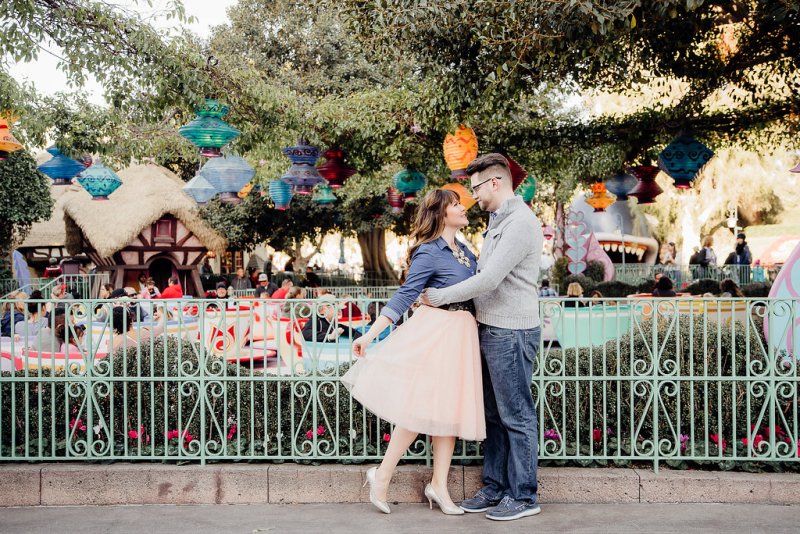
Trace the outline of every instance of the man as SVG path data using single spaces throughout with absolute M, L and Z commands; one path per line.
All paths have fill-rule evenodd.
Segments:
M 347 338 L 354 339 L 361 337 L 362 333 L 347 326 L 340 326 L 334 329 L 333 326 L 338 315 L 338 311 L 335 305 L 335 297 L 332 295 L 323 295 L 317 299 L 319 303 L 317 314 L 303 326 L 302 331 L 303 336 L 306 341 L 329 342 L 334 342 L 343 335 Z
M 284 299 L 290 288 L 294 286 L 292 280 L 287 278 L 281 283 L 281 287 L 274 292 L 271 296 L 272 299 Z
M 269 255 L 266 260 L 264 264 L 263 271 L 265 275 L 266 273 L 267 279 L 267 280 L 271 282 L 272 280 L 273 266 L 272 259 L 272 255 Z
M 558 296 L 555 290 L 550 287 L 550 283 L 548 279 L 543 279 L 540 284 L 539 295 L 540 298 L 550 298 Z
M 220 299 L 229 299 L 227 284 L 223 281 L 216 283 L 215 294 L 213 298 Z
M 269 281 L 267 274 L 261 273 L 258 278 L 258 285 L 255 294 L 257 298 L 265 298 L 264 295 L 266 292 L 266 297 L 271 297 L 278 288 L 273 282 Z
M 56 258 L 49 258 L 49 265 L 45 269 L 43 275 L 44 278 L 57 278 L 63 274 L 63 269 L 58 263 Z
M 487 436 L 484 446 L 483 486 L 473 497 L 462 502 L 460 507 L 467 512 L 487 512 L 486 517 L 493 520 L 511 520 L 539 513 L 537 475 L 538 451 L 538 424 L 531 392 L 532 367 L 540 342 L 539 303 L 536 286 L 544 240 L 540 222 L 521 198 L 515 196 L 507 159 L 499 154 L 489 154 L 472 161 L 466 170 L 470 178 L 473 197 L 482 209 L 491 214 L 475 276 L 451 287 L 427 290 L 424 303 L 437 306 L 474 299 L 482 357 L 483 385 Z
M 252 285 L 250 280 L 245 276 L 245 272 L 243 268 L 236 269 L 236 277 L 232 280 L 231 285 L 234 290 L 243 290 L 252 289 Z
M 307 266 L 305 276 L 304 287 L 311 288 L 318 288 L 321 284 L 321 280 L 314 270 L 311 266 Z
M 168 279 L 168 287 L 163 290 L 159 298 L 164 299 L 169 299 L 182 298 L 183 296 L 182 288 L 179 280 L 177 276 L 173 276 Z

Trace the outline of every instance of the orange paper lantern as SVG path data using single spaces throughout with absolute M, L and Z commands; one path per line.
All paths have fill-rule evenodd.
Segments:
M 468 210 L 473 206 L 474 206 L 476 202 L 472 196 L 466 188 L 462 184 L 455 182 L 451 182 L 453 183 L 448 183 L 441 187 L 444 190 L 448 190 L 456 192 L 459 196 L 460 203 Z
M 587 195 L 585 201 L 593 208 L 595 212 L 604 212 L 607 208 L 616 201 L 615 197 L 607 191 L 605 183 L 601 182 L 598 182 L 591 185 L 592 193 Z
M 251 191 L 252 191 L 254 186 L 252 182 L 249 182 L 243 186 L 241 190 L 237 193 L 238 198 L 243 199 L 248 196 Z
M 465 171 L 469 163 L 477 157 L 478 153 L 478 142 L 473 129 L 460 125 L 456 130 L 454 134 L 448 133 L 445 138 L 443 146 L 444 157 L 451 172 L 451 176 L 456 179 L 467 179 Z
M 0 117 L 0 156 L 22 149 L 23 145 L 15 138 L 11 132 L 10 123 L 14 121 L 14 118 L 10 118 Z

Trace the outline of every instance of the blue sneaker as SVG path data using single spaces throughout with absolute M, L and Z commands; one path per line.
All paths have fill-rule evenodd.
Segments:
M 536 503 L 532 503 L 521 501 L 517 501 L 506 495 L 498 505 L 485 514 L 488 519 L 499 521 L 506 521 L 518 519 L 524 517 L 536 515 L 541 512 L 540 506 Z
M 484 512 L 496 506 L 501 502 L 500 499 L 489 499 L 480 489 L 474 497 L 465 500 L 460 503 L 460 508 L 466 512 L 475 513 Z

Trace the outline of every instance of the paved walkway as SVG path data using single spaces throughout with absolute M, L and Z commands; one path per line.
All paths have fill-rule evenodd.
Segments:
M 392 515 L 379 514 L 370 504 L 339 504 L 269 505 L 200 505 L 90 506 L 11 508 L 0 509 L 0 532 L 7 533 L 136 533 L 185 532 L 194 534 L 211 533 L 312 533 L 402 533 L 433 532 L 437 534 L 477 532 L 510 534 L 514 533 L 573 532 L 646 533 L 677 532 L 683 534 L 701 532 L 797 532 L 800 528 L 800 506 L 707 504 L 545 505 L 540 515 L 506 523 L 491 522 L 479 514 L 450 517 L 416 504 L 394 505 Z

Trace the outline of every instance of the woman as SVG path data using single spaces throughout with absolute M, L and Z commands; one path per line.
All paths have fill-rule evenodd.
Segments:
M 14 330 L 18 335 L 20 327 L 14 326 L 25 321 L 25 311 L 26 305 L 25 301 L 28 297 L 26 293 L 22 291 L 17 291 L 8 296 L 9 301 L 3 303 L 2 318 L 0 321 L 0 334 L 4 337 L 10 337 L 12 334 L 12 325 Z
M 469 223 L 457 194 L 447 190 L 436 190 L 427 194 L 418 207 L 408 258 L 409 265 L 406 280 L 382 310 L 381 314 L 366 334 L 353 342 L 353 353 L 360 359 L 341 379 L 352 395 L 370 411 L 396 425 L 380 467 L 367 470 L 367 481 L 370 485 L 370 501 L 382 512 L 391 513 L 386 498 L 389 483 L 398 462 L 420 432 L 432 436 L 434 463 L 433 478 L 424 491 L 431 507 L 434 501 L 446 515 L 460 515 L 464 512 L 453 503 L 447 490 L 447 479 L 456 437 L 471 440 L 485 440 L 481 366 L 478 336 L 472 302 L 452 304 L 443 309 L 422 306 L 381 345 L 367 356 L 367 346 L 405 313 L 426 287 L 447 287 L 475 275 L 477 264 L 475 257 L 466 247 L 455 240 L 456 232 Z
M 147 278 L 138 296 L 139 298 L 144 300 L 160 298 L 161 294 L 160 290 L 156 286 L 155 282 L 153 278 Z
M 744 298 L 745 296 L 741 290 L 736 282 L 733 279 L 727 278 L 720 281 L 719 286 L 721 292 L 720 297 L 724 298 L 728 298 L 739 297 Z
M 306 318 L 311 316 L 311 309 L 308 303 L 300 300 L 306 298 L 306 291 L 304 288 L 297 286 L 293 286 L 288 291 L 285 298 L 286 302 L 282 303 L 282 309 L 283 317 L 289 317 Z
M 566 299 L 563 303 L 563 307 L 579 307 L 587 304 L 583 300 L 583 296 L 584 290 L 580 283 L 576 282 L 573 282 L 568 285 L 567 290 Z
M 653 297 L 676 297 L 677 295 L 674 289 L 674 285 L 671 279 L 666 276 L 662 276 L 656 283 L 652 292 Z

